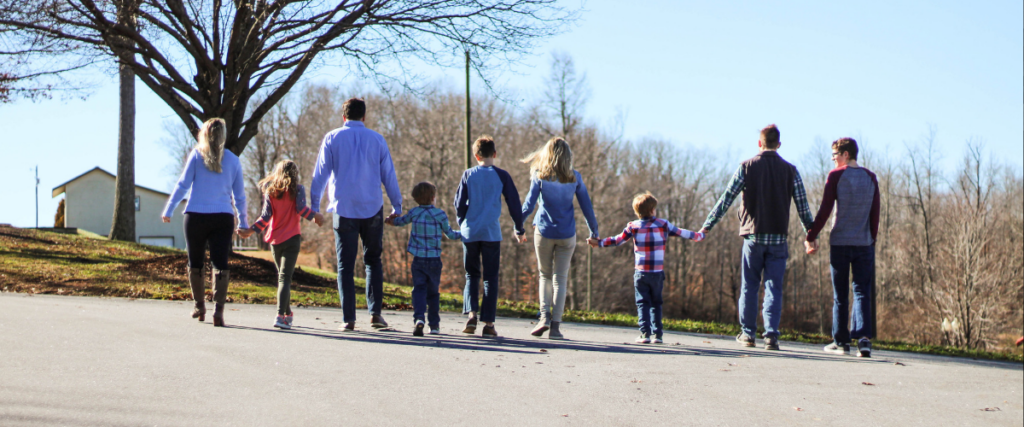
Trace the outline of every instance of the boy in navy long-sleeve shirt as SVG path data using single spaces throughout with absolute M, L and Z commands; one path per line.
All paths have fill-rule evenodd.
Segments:
M 486 323 L 482 335 L 486 337 L 497 337 L 494 325 L 499 287 L 500 247 L 502 236 L 500 224 L 501 208 L 501 198 L 504 197 L 513 221 L 517 242 L 522 243 L 526 241 L 520 196 L 510 175 L 505 171 L 493 165 L 497 155 L 494 140 L 485 134 L 473 143 L 473 151 L 479 165 L 465 171 L 456 194 L 455 205 L 464 247 L 464 263 L 467 281 L 464 291 L 464 313 L 469 315 L 464 333 L 475 334 L 478 319 Z M 483 302 L 479 303 L 479 295 L 481 276 L 483 280 Z

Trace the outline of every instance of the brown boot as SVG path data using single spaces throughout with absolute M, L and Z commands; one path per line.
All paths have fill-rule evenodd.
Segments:
M 205 294 L 204 273 L 202 268 L 189 268 L 189 282 L 194 302 L 194 308 L 191 314 L 192 318 L 197 318 L 202 323 L 205 319 L 206 310 L 205 305 Z
M 229 278 L 229 271 L 223 271 L 214 269 L 213 271 L 214 293 L 215 311 L 213 318 L 214 326 L 220 327 L 224 326 L 224 321 L 223 317 L 224 307 L 228 290 Z

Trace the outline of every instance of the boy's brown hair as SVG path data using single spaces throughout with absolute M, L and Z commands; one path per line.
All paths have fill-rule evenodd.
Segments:
M 432 204 L 436 194 L 436 188 L 431 182 L 421 182 L 416 184 L 412 190 L 412 196 L 419 205 L 428 205 Z
M 492 137 L 488 135 L 481 135 L 473 144 L 473 152 L 475 156 L 479 156 L 481 158 L 487 158 L 494 157 L 496 150 L 495 143 Z
M 832 150 L 840 154 L 844 152 L 849 153 L 849 160 L 857 160 L 858 151 L 858 146 L 856 141 L 853 138 L 845 137 L 837 140 L 832 143 Z
M 761 130 L 760 134 L 764 143 L 764 148 L 769 149 L 777 149 L 780 145 L 780 132 L 775 124 L 770 124 Z
M 361 121 L 365 117 L 366 107 L 365 101 L 360 98 L 351 98 L 343 103 L 343 117 L 347 120 Z
M 634 197 L 632 204 L 635 214 L 641 219 L 652 216 L 658 202 L 656 198 L 649 192 L 645 192 Z

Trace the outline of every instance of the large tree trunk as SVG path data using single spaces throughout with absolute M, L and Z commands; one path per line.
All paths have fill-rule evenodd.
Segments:
M 115 185 L 114 212 L 109 238 L 113 240 L 130 241 L 134 242 L 136 238 L 134 161 L 135 123 L 135 74 L 129 66 L 123 64 L 119 66 L 119 124 L 117 173 Z M 121 14 L 121 19 L 130 26 L 134 23 L 130 5 L 122 3 L 121 7 L 125 12 Z

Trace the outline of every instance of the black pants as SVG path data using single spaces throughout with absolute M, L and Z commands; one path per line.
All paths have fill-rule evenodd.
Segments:
M 205 255 L 207 244 L 209 245 L 210 257 L 214 269 L 222 271 L 228 271 L 228 258 L 232 245 L 232 238 L 235 226 L 233 214 L 225 213 L 215 213 L 211 214 L 186 212 L 184 216 L 184 228 L 188 257 L 188 264 L 190 268 L 203 268 L 205 264 Z

